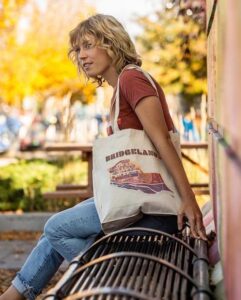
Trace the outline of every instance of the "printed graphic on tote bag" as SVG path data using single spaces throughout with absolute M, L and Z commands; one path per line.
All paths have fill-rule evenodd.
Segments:
M 119 187 L 129 189 L 140 190 L 145 193 L 152 194 L 163 191 L 171 191 L 165 184 L 160 174 L 158 173 L 144 173 L 139 166 L 132 162 L 128 159 L 124 160 L 121 160 L 112 167 L 108 169 L 110 174 L 110 183 Z

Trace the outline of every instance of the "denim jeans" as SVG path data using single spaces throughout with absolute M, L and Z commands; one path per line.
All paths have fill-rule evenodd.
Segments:
M 53 215 L 47 222 L 44 229 L 44 233 L 40 238 L 35 248 L 33 249 L 25 263 L 12 282 L 15 288 L 28 299 L 33 300 L 40 293 L 56 272 L 64 260 L 70 261 L 88 247 L 94 241 L 96 237 L 101 231 L 101 226 L 94 203 L 93 197 L 71 208 Z M 148 227 L 165 231 L 171 233 L 177 232 L 177 222 L 175 216 L 170 216 L 156 217 L 146 215 L 134 225 L 140 227 Z

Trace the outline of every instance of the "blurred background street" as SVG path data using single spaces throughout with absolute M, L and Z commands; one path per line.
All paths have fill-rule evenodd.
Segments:
M 164 90 L 173 120 L 180 134 L 182 143 L 187 144 L 183 150 L 183 162 L 190 181 L 194 187 L 200 207 L 210 200 L 208 184 L 209 180 L 209 167 L 207 149 L 207 83 L 206 50 L 206 8 L 205 1 L 133 0 L 114 1 L 110 0 L 0 0 L 0 48 L 1 52 L 0 69 L 0 249 L 0 293 L 5 290 L 20 267 L 40 235 L 45 221 L 53 213 L 69 207 L 83 200 L 82 194 L 87 188 L 88 196 L 92 185 L 90 173 L 92 153 L 84 147 L 90 147 L 96 138 L 106 136 L 111 90 L 105 85 L 97 88 L 95 84 L 78 73 L 68 56 L 68 33 L 78 22 L 95 13 L 111 14 L 121 21 L 131 35 L 143 60 L 143 68 L 155 78 Z M 46 151 L 48 144 L 56 148 L 64 145 L 67 150 L 55 151 Z M 47 288 L 56 283 L 66 266 L 64 265 Z M 72 151 L 76 145 L 83 150 Z

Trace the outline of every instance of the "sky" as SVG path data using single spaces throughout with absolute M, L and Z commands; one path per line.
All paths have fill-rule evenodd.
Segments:
M 141 29 L 133 20 L 135 16 L 151 15 L 156 10 L 162 8 L 162 0 L 86 0 L 86 4 L 87 3 L 91 4 L 96 7 L 98 13 L 110 14 L 117 18 L 125 27 L 130 35 L 134 38 L 137 35 L 141 33 Z
M 163 5 L 164 0 L 67 0 L 71 2 L 71 1 L 79 3 L 84 2 L 95 7 L 98 13 L 110 14 L 117 18 L 124 26 L 132 38 L 141 33 L 141 28 L 134 20 L 135 17 L 148 15 L 150 17 L 157 10 L 161 9 Z M 45 10 L 46 8 L 46 0 L 35 0 L 37 3 L 40 9 Z

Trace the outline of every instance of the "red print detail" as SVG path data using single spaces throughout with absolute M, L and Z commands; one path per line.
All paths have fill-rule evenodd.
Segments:
M 152 194 L 163 191 L 169 191 L 171 190 L 167 187 L 159 173 L 145 173 L 133 162 L 128 159 L 124 160 L 121 160 L 109 169 L 111 184 L 115 185 L 122 188 L 132 189 L 136 190 L 140 190 L 145 193 Z

